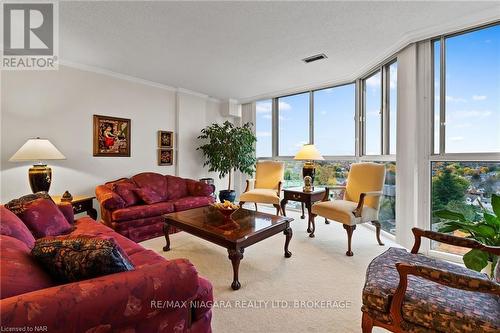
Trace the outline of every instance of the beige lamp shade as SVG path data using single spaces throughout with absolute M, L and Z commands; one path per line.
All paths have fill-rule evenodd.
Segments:
M 324 160 L 323 156 L 321 154 L 316 147 L 312 144 L 305 144 L 296 155 L 293 160 L 306 160 L 310 161 L 315 160 Z
M 8 160 L 13 162 L 22 161 L 32 161 L 55 160 L 62 160 L 67 158 L 47 139 L 34 138 L 29 140 Z

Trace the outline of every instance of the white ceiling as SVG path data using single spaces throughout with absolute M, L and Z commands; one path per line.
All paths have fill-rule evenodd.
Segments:
M 64 61 L 98 68 L 162 84 L 191 90 L 221 99 L 231 98 L 243 101 L 304 88 L 351 80 L 409 42 L 462 27 L 466 24 L 474 24 L 500 18 L 500 2 L 368 2 L 118 2 L 60 2 L 60 55 Z M 329 59 L 306 65 L 300 59 L 318 53 L 325 53 Z

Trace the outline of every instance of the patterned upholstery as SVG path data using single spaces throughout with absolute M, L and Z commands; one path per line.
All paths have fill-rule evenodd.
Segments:
M 101 206 L 101 218 L 103 223 L 126 237 L 138 242 L 157 237 L 163 235 L 163 225 L 164 221 L 162 215 L 176 211 L 205 206 L 213 202 L 213 187 L 201 182 L 169 175 L 165 175 L 149 172 L 134 175 L 131 179 L 123 178 L 96 187 L 96 196 Z M 178 229 L 170 227 L 170 233 L 176 233 Z M 136 195 L 140 192 L 142 196 Z
M 64 284 L 58 284 L 43 271 L 29 255 L 30 249 L 21 241 L 8 235 L 0 235 L 0 294 L 0 327 L 47 327 L 51 333 L 83 332 L 92 333 L 131 332 L 139 333 L 164 332 L 210 333 L 212 288 L 207 280 L 199 277 L 193 265 L 184 259 L 167 260 L 161 256 L 120 235 L 111 229 L 86 216 L 74 222 L 75 229 L 70 236 L 90 235 L 112 237 L 128 256 L 135 266 L 135 270 L 108 275 L 82 281 Z M 203 305 L 190 308 L 190 300 Z
M 0 234 L 13 237 L 21 241 L 27 245 L 30 249 L 34 247 L 35 239 L 29 230 L 23 222 L 12 212 L 6 208 L 2 205 L 0 205 Z
M 500 332 L 500 297 L 491 294 L 462 290 L 442 285 L 423 278 L 410 275 L 408 279 L 408 285 L 402 310 L 403 317 L 410 332 L 444 332 L 448 333 L 471 332 Z M 426 266 L 439 269 L 443 271 L 441 278 L 445 281 L 452 276 L 445 272 L 451 272 L 461 275 L 460 280 L 455 282 L 465 286 L 469 283 L 480 286 L 482 284 L 491 286 L 492 282 L 485 275 L 454 264 L 416 254 L 410 254 L 405 249 L 391 248 L 372 261 L 368 267 L 366 281 L 363 291 L 363 311 L 369 312 L 378 320 L 387 322 L 391 319 L 388 315 L 393 295 L 399 283 L 399 275 L 396 269 L 395 263 L 406 263 Z M 432 274 L 427 272 L 422 268 L 424 274 Z M 471 283 L 467 281 L 473 279 Z

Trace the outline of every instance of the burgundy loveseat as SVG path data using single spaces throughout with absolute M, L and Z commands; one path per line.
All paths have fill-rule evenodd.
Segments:
M 212 287 L 209 281 L 199 276 L 194 266 L 185 259 L 167 260 L 153 251 L 148 250 L 88 217 L 80 218 L 73 223 L 74 229 L 69 236 L 86 235 L 112 236 L 128 256 L 135 267 L 132 271 L 117 273 L 77 282 L 59 284 L 52 279 L 29 254 L 36 240 L 21 220 L 0 204 L 0 324 L 3 331 L 8 329 L 27 328 L 35 332 L 67 333 L 86 332 L 102 333 L 113 332 L 133 332 L 137 333 L 164 332 L 211 332 L 211 317 Z M 71 205 L 67 204 L 61 209 L 68 220 L 73 221 Z
M 101 219 L 105 224 L 124 236 L 136 242 L 142 241 L 163 235 L 163 214 L 205 206 L 213 203 L 212 193 L 214 189 L 209 185 L 198 181 L 167 175 L 162 175 L 157 173 L 147 172 L 138 174 L 130 178 L 124 178 L 101 185 L 96 187 L 96 195 L 101 207 Z

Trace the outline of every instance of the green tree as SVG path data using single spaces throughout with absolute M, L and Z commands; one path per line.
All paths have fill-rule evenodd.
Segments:
M 432 179 L 432 206 L 434 210 L 444 209 L 450 201 L 459 201 L 463 202 L 465 199 L 465 192 L 470 185 L 468 180 L 454 174 L 450 168 L 445 168 L 441 173 Z

